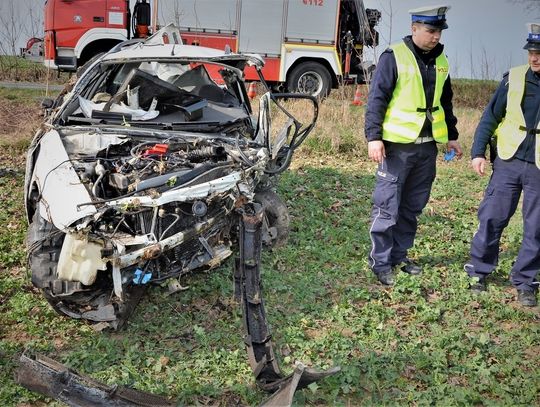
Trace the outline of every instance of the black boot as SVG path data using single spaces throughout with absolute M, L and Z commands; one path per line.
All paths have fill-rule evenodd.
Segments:
M 394 274 L 392 270 L 387 270 L 389 271 L 385 271 L 377 273 L 376 274 L 378 281 L 384 285 L 389 286 L 395 285 L 394 284 Z
M 416 264 L 411 260 L 407 258 L 395 266 L 405 273 L 412 275 L 418 275 L 422 273 L 422 268 Z
M 486 277 L 472 277 L 471 274 L 474 274 L 475 270 L 473 265 L 469 263 L 468 263 L 464 265 L 464 271 L 468 274 L 471 279 L 477 278 L 479 280 L 474 282 L 472 280 L 469 284 L 469 288 L 473 293 L 478 294 L 487 290 L 487 286 Z
M 478 294 L 487 291 L 487 286 L 486 279 L 484 278 L 479 278 L 477 282 L 471 282 L 469 286 L 469 288 L 473 293 Z
M 522 290 L 517 289 L 517 300 L 524 306 L 529 307 L 533 307 L 537 305 L 536 291 Z

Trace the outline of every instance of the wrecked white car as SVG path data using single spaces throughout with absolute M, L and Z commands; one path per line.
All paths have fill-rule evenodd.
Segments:
M 286 207 L 274 190 L 276 177 L 289 166 L 293 154 L 312 129 L 317 117 L 318 101 L 309 95 L 267 93 L 260 98 L 259 114 L 253 114 L 243 79 L 243 68 L 250 64 L 260 72 L 264 62 L 257 55 L 241 55 L 199 47 L 182 45 L 176 30 L 169 26 L 143 42 L 129 41 L 88 63 L 72 88 L 50 104 L 47 120 L 33 140 L 28 155 L 25 185 L 27 212 L 30 224 L 28 234 L 28 260 L 34 284 L 58 313 L 115 328 L 122 326 L 149 284 L 175 280 L 194 270 L 215 267 L 232 254 L 238 253 L 235 268 L 236 295 L 243 307 L 245 335 L 251 365 L 261 386 L 268 390 L 283 389 L 291 398 L 297 385 L 301 387 L 334 371 L 321 373 L 302 368 L 295 378 L 282 378 L 274 357 L 260 291 L 260 247 L 263 242 L 270 246 L 283 242 L 287 235 L 289 218 Z M 311 122 L 301 124 L 280 103 L 280 99 L 306 99 L 312 107 Z M 271 127 L 274 109 L 284 115 L 283 127 L 276 131 Z M 48 396 L 58 397 L 51 386 Z M 45 382 L 55 382 L 49 375 Z
M 258 120 L 254 120 L 242 77 L 242 68 L 247 64 L 262 67 L 261 57 L 237 55 L 200 47 L 160 43 L 155 36 L 144 43 L 118 47 L 85 67 L 73 89 L 59 100 L 44 128 L 33 140 L 28 157 L 26 188 L 27 211 L 30 224 L 28 235 L 28 253 L 33 282 L 57 311 L 72 317 L 119 326 L 129 311 L 130 299 L 140 287 L 153 282 L 160 282 L 202 267 L 215 267 L 231 254 L 238 239 L 238 209 L 249 202 L 259 202 L 267 208 L 265 239 L 271 245 L 285 239 L 288 225 L 287 209 L 272 189 L 273 178 L 288 166 L 292 153 L 314 125 L 299 129 L 300 124 L 291 122 L 284 132 L 282 140 L 269 140 L 271 94 L 264 96 Z M 221 84 L 216 83 L 208 73 L 220 73 Z

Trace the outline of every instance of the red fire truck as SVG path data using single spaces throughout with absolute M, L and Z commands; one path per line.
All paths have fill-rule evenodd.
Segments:
M 221 49 L 230 48 L 232 52 L 257 53 L 264 57 L 266 62 L 263 72 L 268 82 L 275 87 L 284 87 L 291 91 L 300 91 L 316 95 L 326 95 L 344 81 L 363 82 L 374 66 L 364 63 L 362 57 L 364 46 L 376 46 L 379 38 L 375 28 L 382 14 L 377 10 L 365 8 L 362 0 L 161 0 L 152 0 L 152 5 L 145 0 L 138 0 L 132 5 L 129 0 L 47 0 L 45 7 L 45 65 L 62 70 L 75 70 L 97 53 L 103 52 L 120 42 L 133 37 L 145 37 L 161 26 L 172 22 L 179 27 L 183 42 Z M 246 69 L 246 80 L 257 80 L 256 72 Z

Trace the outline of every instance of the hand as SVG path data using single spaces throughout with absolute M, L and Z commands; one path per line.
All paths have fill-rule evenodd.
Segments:
M 472 167 L 477 174 L 481 176 L 485 175 L 485 173 L 486 159 L 482 157 L 474 157 L 472 161 Z
M 379 140 L 375 140 L 373 141 L 369 141 L 368 144 L 368 156 L 371 160 L 376 162 L 380 164 L 380 162 L 381 164 L 386 156 L 385 153 L 385 149 L 383 141 Z
M 457 140 L 449 140 L 447 144 L 447 151 L 452 150 L 454 150 L 458 159 L 460 159 L 463 155 L 463 153 L 459 143 Z

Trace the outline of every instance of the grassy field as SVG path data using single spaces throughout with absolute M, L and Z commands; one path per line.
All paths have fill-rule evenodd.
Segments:
M 521 241 L 521 217 L 516 215 L 504 234 L 500 264 L 486 293 L 476 296 L 467 291 L 468 281 L 462 269 L 477 222 L 475 213 L 487 180 L 471 173 L 468 159 L 447 163 L 440 161 L 431 199 L 420 219 L 419 235 L 410 256 L 425 266 L 421 277 L 400 274 L 394 288 L 382 288 L 367 267 L 369 212 L 375 165 L 367 161 L 363 131 L 363 107 L 350 106 L 351 90 L 336 93 L 322 105 L 318 129 L 298 154 L 290 171 L 282 177 L 279 188 L 292 213 L 292 229 L 288 245 L 263 255 L 263 279 L 267 313 L 271 324 L 276 351 L 284 370 L 291 373 L 296 359 L 314 367 L 341 366 L 342 372 L 295 395 L 296 405 L 358 405 L 523 406 L 540 405 L 540 313 L 538 308 L 527 309 L 518 305 L 507 276 Z M 17 94 L 0 91 L 0 111 L 8 109 L 19 114 L 0 136 L 0 203 L 0 345 L 0 406 L 57 405 L 14 384 L 13 373 L 18 355 L 26 349 L 41 352 L 103 382 L 129 385 L 147 391 L 164 394 L 184 405 L 257 405 L 268 396 L 256 389 L 243 346 L 239 311 L 232 301 L 232 262 L 212 272 L 192 275 L 181 282 L 191 289 L 168 297 L 165 288 L 154 286 L 139 306 L 126 329 L 115 333 L 95 333 L 89 324 L 57 316 L 31 285 L 25 263 L 24 239 L 26 228 L 23 207 L 24 148 L 32 129 L 40 122 L 34 94 L 22 92 Z M 462 142 L 467 152 L 481 110 L 461 101 L 456 108 Z M 464 98 L 485 105 L 486 99 Z
M 69 78 L 70 74 L 68 73 L 60 73 L 55 70 L 48 69 L 42 62 L 32 61 L 19 57 L 0 55 L 0 81 L 20 81 L 46 83 L 46 82 L 59 84 L 63 83 Z

